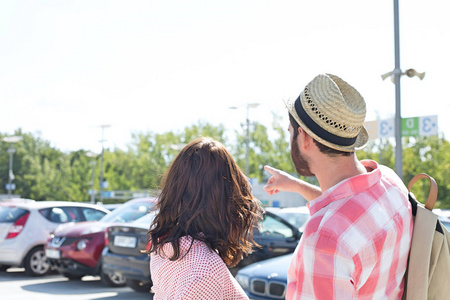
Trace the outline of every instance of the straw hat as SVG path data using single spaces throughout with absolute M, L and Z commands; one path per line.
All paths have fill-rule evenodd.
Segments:
M 367 145 L 368 139 L 368 134 L 363 125 L 366 113 L 366 107 L 364 99 L 356 89 L 340 78 L 334 75 L 328 74 L 322 74 L 317 76 L 308 84 L 295 101 L 289 100 L 285 102 L 287 109 L 304 131 L 317 141 L 331 148 L 347 152 L 352 152 L 362 149 Z

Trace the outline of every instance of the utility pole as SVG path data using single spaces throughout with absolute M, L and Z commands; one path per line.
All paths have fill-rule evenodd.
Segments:
M 250 177 L 249 162 L 249 153 L 250 133 L 250 127 L 249 112 L 250 108 L 255 108 L 259 106 L 261 104 L 257 103 L 248 103 L 244 105 L 242 105 L 246 107 L 246 155 L 245 160 L 246 158 L 245 165 L 246 176 Z M 237 109 L 242 106 L 232 106 L 234 107 L 229 107 L 229 109 Z
M 104 162 L 104 143 L 105 141 L 104 136 L 104 132 L 105 128 L 108 128 L 112 125 L 100 125 L 100 127 L 102 130 L 102 139 L 100 140 L 101 144 L 101 154 L 100 173 L 100 179 L 99 198 L 99 202 L 102 203 L 102 198 L 103 180 L 103 172 L 104 166 L 103 168 Z
M 416 72 L 414 69 L 409 69 L 403 73 L 400 67 L 400 50 L 399 35 L 400 37 L 399 28 L 399 0 L 394 0 L 394 24 L 395 62 L 395 66 L 394 70 L 381 76 L 384 81 L 387 77 L 391 77 L 392 81 L 395 85 L 395 117 L 394 121 L 395 127 L 395 171 L 399 177 L 403 180 L 403 170 L 402 147 L 402 133 L 401 100 L 401 96 L 400 79 L 402 75 L 406 75 L 409 77 L 417 76 L 422 80 L 425 75 L 425 72 L 421 73 Z
M 12 183 L 15 178 L 13 171 L 13 155 L 15 151 L 13 144 L 18 142 L 22 140 L 22 137 L 18 136 L 9 136 L 11 137 L 6 137 L 2 139 L 2 141 L 10 143 L 10 147 L 7 151 L 9 154 L 9 166 L 8 181 L 7 188 L 8 194 L 8 198 L 12 198 L 12 190 L 15 189 L 15 188 Z
M 395 169 L 398 176 L 403 180 L 403 173 L 402 150 L 401 125 L 401 101 L 400 96 L 401 92 L 400 85 L 400 78 L 402 74 L 400 67 L 400 56 L 399 33 L 399 0 L 394 0 L 394 29 L 395 51 L 395 66 L 394 71 L 395 97 L 395 138 L 396 142 L 395 159 Z

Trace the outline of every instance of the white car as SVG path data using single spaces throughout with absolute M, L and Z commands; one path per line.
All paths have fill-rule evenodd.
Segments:
M 449 232 L 450 232 L 450 209 L 434 209 L 433 212 L 435 212 L 439 217 L 439 219 Z
M 59 225 L 64 223 L 99 220 L 110 211 L 98 205 L 77 202 L 57 201 L 29 201 L 25 202 L 17 201 L 0 202 L 0 271 L 3 271 L 12 266 L 24 267 L 27 274 L 33 276 L 41 276 L 47 274 L 50 270 L 50 266 L 45 255 L 44 247 L 51 235 Z

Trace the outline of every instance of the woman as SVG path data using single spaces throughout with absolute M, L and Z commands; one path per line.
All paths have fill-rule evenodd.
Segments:
M 162 190 L 155 208 L 158 212 L 150 228 L 151 250 L 150 266 L 153 284 L 154 299 L 249 299 L 226 267 L 234 267 L 256 244 L 252 237 L 252 228 L 260 221 L 263 211 L 259 201 L 251 195 L 251 187 L 247 179 L 223 145 L 211 138 L 199 138 L 185 146 L 171 164 L 162 182 Z

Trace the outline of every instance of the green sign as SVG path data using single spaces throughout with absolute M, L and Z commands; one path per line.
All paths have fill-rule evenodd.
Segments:
M 419 117 L 412 117 L 410 118 L 402 118 L 401 123 L 401 135 L 404 136 L 418 136 L 420 135 L 419 124 Z

